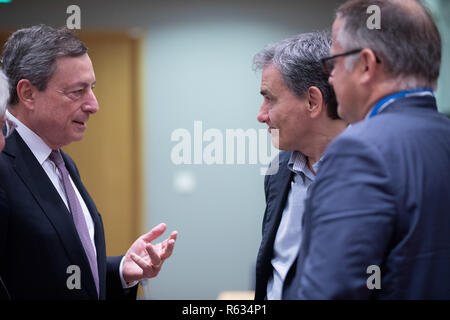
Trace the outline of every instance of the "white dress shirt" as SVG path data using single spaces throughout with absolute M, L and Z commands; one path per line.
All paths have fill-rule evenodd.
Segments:
M 283 285 L 289 270 L 297 257 L 301 246 L 302 234 L 302 219 L 304 211 L 304 202 L 306 198 L 308 188 L 315 178 L 315 174 L 309 169 L 307 159 L 300 151 L 294 151 L 291 156 L 288 163 L 288 168 L 295 173 L 292 180 L 287 200 L 276 235 L 273 248 L 273 256 L 271 260 L 272 272 L 268 280 L 266 295 L 266 300 L 278 300 L 282 299 Z M 319 168 L 322 158 L 312 166 L 316 173 Z

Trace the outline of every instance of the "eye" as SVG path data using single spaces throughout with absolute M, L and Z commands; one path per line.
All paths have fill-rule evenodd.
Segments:
M 74 90 L 68 93 L 69 97 L 73 100 L 81 98 L 84 94 L 84 89 L 77 89 L 79 90 Z

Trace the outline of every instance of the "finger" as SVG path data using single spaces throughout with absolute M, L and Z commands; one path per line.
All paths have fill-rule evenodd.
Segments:
M 175 240 L 173 239 L 169 239 L 166 244 L 166 246 L 163 251 L 161 255 L 161 256 L 163 259 L 164 260 L 170 257 L 174 248 L 175 242 Z
M 177 237 L 178 233 L 177 231 L 174 231 L 167 239 L 162 242 L 161 242 L 160 246 L 161 244 L 161 251 L 163 252 L 167 247 L 168 242 L 171 241 L 175 242 Z
M 150 242 L 162 235 L 165 231 L 166 229 L 166 225 L 163 223 L 161 223 L 152 229 L 147 233 L 141 236 L 141 240 L 142 239 L 147 242 Z
M 171 235 L 170 234 L 169 239 L 174 239 L 172 240 L 176 241 L 178 235 L 178 231 L 173 231 Z
M 130 257 L 140 268 L 144 270 L 149 268 L 150 266 L 147 262 L 138 255 L 134 253 L 131 253 Z
M 161 259 L 160 257 L 155 251 L 152 245 L 150 243 L 146 248 L 148 254 L 150 258 L 152 266 L 157 267 L 159 267 L 161 263 Z
M 165 249 L 166 251 L 168 239 L 167 239 L 165 240 L 161 243 L 160 250 L 159 250 L 161 254 L 164 253 Z

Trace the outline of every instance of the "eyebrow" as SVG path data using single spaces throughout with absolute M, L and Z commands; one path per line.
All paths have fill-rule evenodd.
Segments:
M 95 80 L 92 84 L 90 84 L 86 82 L 78 82 L 70 85 L 65 88 L 65 90 L 69 90 L 77 87 L 81 87 L 85 88 L 86 87 L 93 86 L 97 83 L 96 82 Z

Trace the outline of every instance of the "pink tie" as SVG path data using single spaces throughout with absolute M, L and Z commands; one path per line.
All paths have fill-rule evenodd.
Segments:
M 66 168 L 62 157 L 58 150 L 53 150 L 48 158 L 54 162 L 56 166 L 59 170 L 62 177 L 62 181 L 74 222 L 86 254 L 88 258 L 91 270 L 95 283 L 97 291 L 99 295 L 99 285 L 97 261 L 92 241 L 91 241 L 88 229 L 83 212 L 75 191 L 69 178 L 69 174 Z

